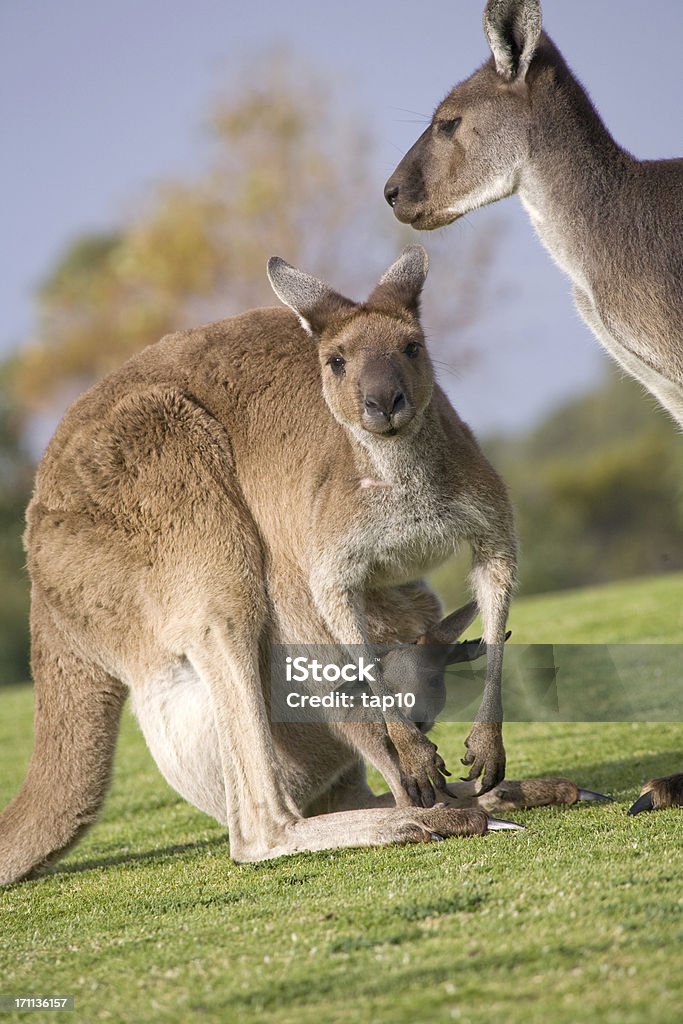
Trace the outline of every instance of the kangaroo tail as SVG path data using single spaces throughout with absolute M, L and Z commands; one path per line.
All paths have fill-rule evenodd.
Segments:
M 126 690 L 122 684 L 66 647 L 64 640 L 46 616 L 33 615 L 32 669 L 35 682 L 34 748 L 26 777 L 18 794 L 0 815 L 0 887 L 36 875 L 73 846 L 95 820 L 104 800 L 110 782 L 115 747 Z

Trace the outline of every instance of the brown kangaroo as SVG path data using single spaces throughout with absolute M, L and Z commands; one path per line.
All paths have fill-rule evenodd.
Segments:
M 540 0 L 488 0 L 483 25 L 492 53 L 491 59 L 451 91 L 437 108 L 430 125 L 409 151 L 385 185 L 385 196 L 398 219 L 420 229 L 438 228 L 483 205 L 517 193 L 547 250 L 573 282 L 576 308 L 606 350 L 630 374 L 640 381 L 683 427 L 683 160 L 639 161 L 622 149 L 611 137 L 583 89 L 550 39 L 542 32 Z
M 356 304 L 276 258 L 269 262 L 270 282 L 291 309 L 262 309 L 168 337 L 143 351 L 76 401 L 58 427 L 38 470 L 25 538 L 32 585 L 32 663 L 36 697 L 34 752 L 22 790 L 0 816 L 0 884 L 28 877 L 70 848 L 95 819 L 108 787 L 122 706 L 127 692 L 151 751 L 165 777 L 187 799 L 228 826 L 231 857 L 242 862 L 306 850 L 417 841 L 516 826 L 489 820 L 504 771 L 500 682 L 506 618 L 517 565 L 513 516 L 504 486 L 435 382 L 417 311 L 428 264 L 424 249 L 414 245 L 389 268 L 366 303 Z M 429 670 L 438 675 L 459 654 L 445 648 L 474 619 L 474 604 L 440 622 L 439 602 L 419 577 L 449 556 L 462 541 L 473 547 L 472 583 L 481 609 L 488 665 L 481 711 L 467 740 L 470 780 L 446 787 L 443 762 L 417 723 L 406 717 L 364 722 L 300 724 L 271 722 L 268 664 L 273 643 L 402 644 L 422 638 Z M 501 784 L 500 806 L 573 801 L 583 794 L 564 779 Z M 364 782 L 365 759 L 382 773 L 392 792 L 377 799 Z M 378 688 L 400 688 L 401 659 L 387 658 Z

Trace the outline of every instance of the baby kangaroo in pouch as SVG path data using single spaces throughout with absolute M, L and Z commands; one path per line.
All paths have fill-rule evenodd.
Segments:
M 556 801 L 573 802 L 581 794 L 565 780 L 504 783 L 501 675 L 506 619 L 517 566 L 513 517 L 505 488 L 435 381 L 419 318 L 419 299 L 427 271 L 426 252 L 412 245 L 386 272 L 365 303 L 355 303 L 275 257 L 269 263 L 270 282 L 288 308 L 261 309 L 169 337 L 143 351 L 76 401 L 59 425 L 39 468 L 24 535 L 32 584 L 32 663 L 36 701 L 34 753 L 22 788 L 0 817 L 0 884 L 31 876 L 70 848 L 96 818 L 108 788 L 121 712 L 127 693 L 158 768 L 181 795 L 228 827 L 231 857 L 244 862 L 300 851 L 480 834 L 495 826 L 487 811 Z M 400 715 L 363 722 L 275 723 L 270 712 L 270 663 L 273 644 L 404 645 L 371 683 L 378 695 L 400 690 L 410 665 L 404 652 L 424 649 L 423 671 L 440 686 L 447 663 L 474 652 L 452 645 L 477 612 L 474 603 L 441 621 L 440 603 L 421 578 L 465 541 L 472 548 L 472 584 L 481 615 L 487 666 L 482 706 L 466 743 L 469 780 L 446 786 L 444 762 L 424 732 L 429 723 Z M 365 761 L 381 771 L 391 792 L 376 798 L 365 783 Z

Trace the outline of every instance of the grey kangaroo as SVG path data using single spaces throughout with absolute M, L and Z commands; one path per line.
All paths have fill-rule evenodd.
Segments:
M 398 219 L 421 230 L 439 228 L 484 205 L 518 193 L 537 233 L 555 261 L 572 279 L 576 308 L 599 341 L 621 367 L 644 385 L 683 428 L 683 159 L 638 161 L 613 139 L 554 43 L 542 31 L 540 0 L 488 0 L 483 24 L 493 57 L 453 90 L 436 109 L 431 123 L 388 180 L 384 194 Z M 663 807 L 672 788 L 656 780 L 640 800 L 646 804 L 661 788 Z M 675 788 L 680 802 L 681 782 Z
M 451 91 L 436 110 L 431 123 L 389 178 L 384 193 L 398 219 L 421 230 L 439 228 L 484 205 L 517 193 L 547 250 L 572 281 L 577 309 L 597 338 L 622 368 L 640 381 L 683 427 L 683 160 L 639 161 L 615 143 L 583 89 L 548 36 L 542 32 L 540 0 L 489 0 L 484 13 L 484 28 L 492 53 L 491 59 Z
M 32 587 L 32 664 L 36 697 L 34 752 L 22 790 L 0 816 L 0 884 L 30 877 L 73 845 L 96 817 L 108 787 L 122 707 L 127 693 L 153 756 L 165 777 L 186 799 L 228 826 L 231 857 L 247 861 L 324 848 L 408 842 L 483 833 L 501 825 L 487 817 L 490 810 L 552 802 L 570 803 L 584 795 L 568 780 L 503 781 L 505 757 L 501 733 L 501 661 L 517 559 L 513 517 L 505 487 L 436 383 L 417 312 L 428 261 L 422 246 L 412 246 L 391 266 L 365 303 L 357 304 L 275 257 L 269 262 L 270 283 L 289 308 L 261 309 L 167 338 L 143 351 L 76 401 L 59 425 L 38 470 L 25 536 Z M 423 730 L 429 725 L 406 717 L 360 723 L 276 723 L 271 721 L 268 661 L 272 643 L 413 644 L 426 649 L 427 668 L 438 680 L 448 662 L 461 656 L 450 645 L 477 614 L 473 603 L 442 621 L 439 602 L 420 577 L 464 542 L 473 550 L 472 582 L 482 616 L 488 664 L 481 712 L 467 740 L 470 780 L 446 785 L 444 763 Z M 384 775 L 391 793 L 375 798 L 364 781 L 366 759 Z M 387 659 L 382 686 L 400 688 L 405 659 Z

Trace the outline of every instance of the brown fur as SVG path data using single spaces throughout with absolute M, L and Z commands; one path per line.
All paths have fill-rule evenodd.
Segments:
M 506 615 L 515 572 L 514 522 L 504 486 L 434 381 L 416 310 L 427 263 L 423 250 L 411 249 L 391 268 L 367 305 L 355 305 L 325 289 L 308 309 L 304 300 L 298 313 L 317 325 L 317 346 L 289 310 L 263 309 L 164 338 L 87 392 L 69 409 L 43 457 L 27 517 L 26 546 L 32 583 L 33 668 L 36 692 L 36 746 L 24 786 L 0 818 L 0 883 L 26 878 L 73 844 L 99 811 L 109 779 L 122 704 L 127 690 L 147 740 L 163 774 L 183 795 L 228 826 L 232 857 L 247 861 L 303 850 L 428 839 L 432 835 L 481 834 L 490 823 L 481 808 L 432 807 L 436 799 L 458 803 L 446 790 L 437 750 L 412 720 L 306 725 L 270 723 L 267 661 L 272 642 L 289 642 L 452 641 L 474 614 L 472 606 L 439 625 L 439 603 L 418 577 L 465 541 L 474 549 L 473 581 L 482 612 L 489 662 L 482 712 L 468 739 L 471 780 L 454 791 L 469 803 L 503 778 L 504 756 L 500 734 L 500 670 Z M 364 780 L 364 758 L 380 769 L 391 789 L 390 801 L 373 798 Z M 274 265 L 279 291 L 313 280 Z M 342 350 L 347 361 L 342 377 L 334 374 L 327 361 Z M 392 687 L 393 667 L 387 664 L 384 686 Z
M 679 806 L 683 806 L 683 772 L 666 777 L 662 777 L 650 780 L 642 787 L 639 799 L 632 805 L 628 813 L 632 815 L 646 811 L 656 810 Z
M 542 33 L 539 0 L 488 0 L 484 22 L 493 58 L 455 88 L 436 109 L 432 123 L 409 151 L 387 183 L 384 193 L 399 219 L 423 230 L 443 226 L 477 207 L 517 193 L 527 209 L 539 236 L 557 263 L 572 278 L 577 309 L 596 336 L 618 363 L 655 395 L 681 427 L 683 421 L 683 160 L 639 161 L 614 142 L 589 99 L 550 39 Z

